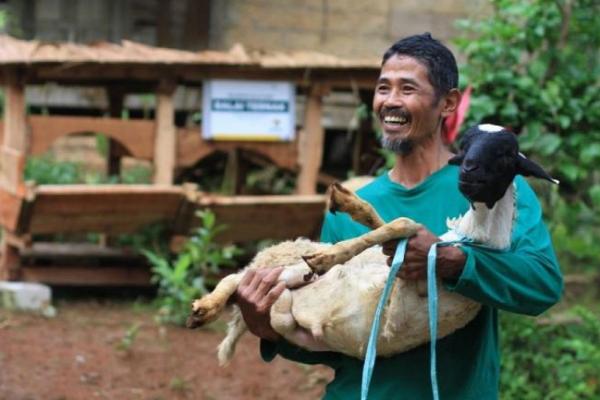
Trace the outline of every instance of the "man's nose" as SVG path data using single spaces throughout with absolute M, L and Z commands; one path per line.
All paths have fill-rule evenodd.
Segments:
M 388 108 L 399 107 L 403 106 L 403 98 L 402 98 L 400 90 L 396 90 L 394 89 L 389 92 L 389 94 L 385 100 L 384 105 L 384 106 Z

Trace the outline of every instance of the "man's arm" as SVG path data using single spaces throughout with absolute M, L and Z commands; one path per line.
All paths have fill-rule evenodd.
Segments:
M 461 294 L 487 305 L 513 312 L 531 315 L 538 315 L 556 303 L 561 297 L 563 285 L 562 275 L 552 245 L 550 236 L 543 222 L 541 208 L 535 194 L 523 178 L 519 178 L 517 188 L 517 217 L 513 233 L 513 243 L 507 252 L 498 251 L 472 246 L 462 246 L 467 258 L 463 271 L 457 280 L 446 283 L 447 289 Z
M 518 178 L 517 217 L 513 231 L 513 241 L 509 251 L 499 251 L 476 246 L 466 245 L 459 247 L 443 247 L 438 249 L 437 274 L 443 279 L 447 289 L 461 294 L 486 305 L 521 314 L 538 315 L 556 303 L 561 296 L 563 283 L 562 276 L 553 250 L 550 236 L 542 220 L 541 208 L 535 194 L 523 178 Z M 398 276 L 404 279 L 426 279 L 427 252 L 432 243 L 440 240 L 424 228 L 409 240 L 404 264 Z M 389 264 L 396 248 L 394 242 L 384 246 L 384 253 L 390 257 Z

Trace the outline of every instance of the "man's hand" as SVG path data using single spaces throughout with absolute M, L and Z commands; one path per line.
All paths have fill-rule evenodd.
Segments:
M 399 277 L 406 280 L 418 280 L 427 278 L 427 257 L 430 247 L 435 243 L 441 240 L 425 228 L 421 227 L 414 236 L 409 239 L 405 256 L 404 262 L 398 274 Z M 437 255 L 436 272 L 439 277 L 447 279 L 458 278 L 462 272 L 466 260 L 466 256 L 460 249 L 450 246 L 438 248 Z M 398 244 L 398 240 L 386 242 L 383 246 L 383 253 L 388 256 L 387 264 L 391 265 Z
M 270 309 L 286 287 L 286 283 L 283 281 L 278 282 L 278 278 L 284 268 L 281 267 L 270 269 L 252 269 L 247 271 L 241 281 L 236 292 L 236 300 L 248 329 L 255 335 L 263 339 L 274 341 L 279 340 L 279 334 L 270 326 Z

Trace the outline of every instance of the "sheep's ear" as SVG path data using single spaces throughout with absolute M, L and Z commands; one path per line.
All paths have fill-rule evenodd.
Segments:
M 460 152 L 460 153 L 454 156 L 448 160 L 448 164 L 453 165 L 461 165 L 462 162 L 464 158 L 464 152 Z
M 547 180 L 558 185 L 559 181 L 551 177 L 541 166 L 525 157 L 523 154 L 519 153 L 517 160 L 517 173 L 526 176 L 530 176 Z

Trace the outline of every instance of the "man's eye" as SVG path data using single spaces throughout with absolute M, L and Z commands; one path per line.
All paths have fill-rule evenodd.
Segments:
M 403 88 L 403 92 L 406 93 L 411 93 L 415 91 L 415 88 L 411 86 L 404 86 Z
M 381 85 L 377 87 L 377 91 L 380 92 L 385 92 L 389 91 L 389 87 L 386 85 Z

